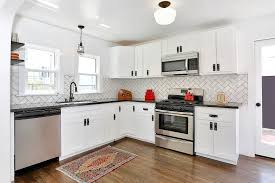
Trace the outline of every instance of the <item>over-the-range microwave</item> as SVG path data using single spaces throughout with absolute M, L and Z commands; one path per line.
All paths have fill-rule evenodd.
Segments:
M 199 53 L 197 52 L 188 52 L 186 53 L 181 53 L 169 55 L 162 57 L 162 75 L 168 76 L 169 75 L 198 75 L 199 73 Z

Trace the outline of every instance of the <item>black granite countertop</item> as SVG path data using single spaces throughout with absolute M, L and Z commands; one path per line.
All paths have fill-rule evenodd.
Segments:
M 205 102 L 199 104 L 195 104 L 195 106 L 210 107 L 225 108 L 237 109 L 243 104 L 239 103 L 231 103 L 221 104 L 214 102 L 209 102 L 205 101 Z
M 119 101 L 118 99 L 114 99 L 110 98 L 112 99 L 101 99 L 88 101 L 84 101 L 75 103 L 42 103 L 32 104 L 28 104 L 12 105 L 11 108 L 11 112 L 16 112 L 29 110 L 40 109 L 50 108 L 54 107 L 59 108 L 67 107 L 80 106 L 90 105 L 99 104 L 109 103 L 122 102 L 126 102 L 128 101 Z M 128 102 L 138 102 L 153 103 L 158 102 L 156 101 L 146 101 L 143 99 L 134 99 Z
M 11 112 L 17 112 L 29 110 L 40 109 L 50 108 L 54 107 L 59 108 L 67 107 L 80 106 L 90 105 L 99 104 L 109 103 L 122 102 L 126 102 L 124 101 L 119 101 L 118 99 L 114 99 L 110 98 L 112 99 L 101 99 L 88 101 L 84 101 L 77 103 L 65 103 L 67 104 L 61 103 L 43 103 L 31 104 L 27 104 L 15 105 L 11 106 Z M 206 101 L 200 104 L 195 104 L 195 106 L 215 107 L 226 108 L 238 109 L 242 104 L 238 103 L 234 103 L 220 104 L 213 102 L 208 102 Z M 143 99 L 135 99 L 131 101 L 128 102 L 136 102 L 155 103 L 159 101 L 146 101 Z

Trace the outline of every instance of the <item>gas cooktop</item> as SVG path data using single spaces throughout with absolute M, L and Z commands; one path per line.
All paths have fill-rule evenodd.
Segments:
M 169 95 L 167 100 L 163 100 L 159 102 L 156 103 L 156 109 L 161 110 L 169 111 L 186 112 L 194 112 L 194 108 L 195 104 L 199 104 L 203 102 L 203 90 L 196 89 L 194 93 L 194 101 L 188 101 L 184 100 L 184 95 L 187 90 L 190 91 L 192 89 L 180 89 L 180 92 L 178 92 L 178 94 L 173 95 Z M 177 92 L 179 89 L 176 89 Z

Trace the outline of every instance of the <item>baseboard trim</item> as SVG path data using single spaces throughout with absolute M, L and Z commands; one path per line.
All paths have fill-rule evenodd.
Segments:
M 65 163 L 69 161 L 71 161 L 85 155 L 96 151 L 102 148 L 107 146 L 116 144 L 126 139 L 130 139 L 136 141 L 141 142 L 147 145 L 154 145 L 154 142 L 146 141 L 142 139 L 137 138 L 127 134 L 124 135 L 112 141 L 107 142 L 103 144 L 97 145 L 99 146 L 94 146 L 90 148 L 77 152 L 64 156 L 59 157 L 59 162 L 60 160 L 61 164 Z

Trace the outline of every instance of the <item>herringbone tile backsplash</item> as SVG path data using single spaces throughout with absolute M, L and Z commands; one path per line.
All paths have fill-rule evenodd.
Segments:
M 193 76 L 171 77 L 158 78 L 144 79 L 109 79 L 107 78 L 103 79 L 102 88 L 102 93 L 97 94 L 93 94 L 75 95 L 75 100 L 92 100 L 97 99 L 116 98 L 118 90 L 122 88 L 127 89 L 133 92 L 134 98 L 144 98 L 144 94 L 147 89 L 153 89 L 155 93 L 157 99 L 166 99 L 170 88 L 201 88 L 205 90 L 205 101 L 216 101 L 216 94 L 219 92 L 223 92 L 227 95 L 230 102 L 247 103 L 248 97 L 248 80 L 247 75 L 215 75 L 213 76 Z M 53 102 L 62 101 L 69 96 L 69 84 L 75 78 L 71 75 L 64 75 L 64 93 L 56 95 L 48 96 L 19 96 L 19 76 L 17 67 L 12 67 L 11 78 L 11 101 L 12 105 L 21 104 L 46 103 Z
M 248 99 L 248 75 L 214 75 L 212 76 L 196 76 L 174 77 L 157 78 L 147 79 L 125 80 L 121 81 L 121 86 L 125 89 L 127 89 L 133 92 L 136 98 L 143 98 L 145 93 L 146 89 L 153 89 L 157 98 L 160 99 L 166 99 L 168 95 L 170 88 L 200 88 L 204 89 L 205 93 L 204 101 L 216 101 L 216 96 L 218 92 L 224 92 L 230 102 L 247 103 Z

